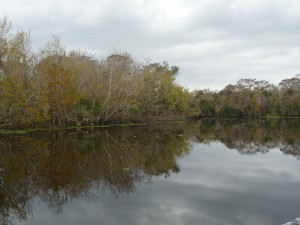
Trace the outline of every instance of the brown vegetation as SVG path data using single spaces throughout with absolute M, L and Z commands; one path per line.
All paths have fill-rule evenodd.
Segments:
M 57 126 L 110 123 L 143 121 L 151 119 L 172 119 L 184 115 L 188 109 L 189 92 L 175 83 L 175 78 L 179 71 L 178 67 L 174 66 L 170 67 L 166 61 L 162 64 L 156 63 L 140 63 L 136 61 L 127 53 L 115 53 L 102 60 L 97 59 L 86 52 L 78 51 L 67 51 L 62 46 L 58 37 L 53 37 L 39 52 L 35 52 L 30 49 L 29 38 L 27 34 L 21 31 L 14 34 L 11 30 L 11 24 L 4 18 L 0 23 L 0 128 L 15 128 L 45 126 Z

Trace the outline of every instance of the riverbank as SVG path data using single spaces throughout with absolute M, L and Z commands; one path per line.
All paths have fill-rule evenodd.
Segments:
M 300 119 L 300 117 L 296 117 L 276 116 L 262 116 L 262 117 L 254 119 L 244 118 L 238 118 L 234 117 L 230 118 L 212 118 L 206 117 L 208 118 L 186 117 L 185 119 L 177 120 L 154 121 L 143 122 L 139 123 L 124 123 L 112 124 L 94 125 L 72 126 L 59 127 L 55 127 L 41 128 L 43 127 L 24 129 L 0 129 L 0 135 L 19 135 L 26 134 L 39 131 L 51 131 L 68 130 L 89 129 L 102 128 L 119 127 L 140 126 L 144 126 L 154 124 L 170 124 L 185 123 L 183 122 L 190 119 L 195 120 L 207 120 L 205 119 L 214 120 L 250 120 L 265 119 L 269 120 L 282 119 Z
M 86 129 L 105 128 L 116 127 L 120 127 L 139 126 L 144 126 L 154 124 L 175 124 L 182 123 L 185 121 L 183 120 L 175 120 L 173 121 L 160 121 L 148 122 L 138 123 L 118 124 L 96 125 L 82 126 L 73 126 L 61 127 L 41 128 L 21 129 L 14 129 L 16 130 L 8 129 L 4 129 L 0 130 L 0 135 L 19 135 L 26 134 L 38 131 L 52 131 L 67 130 Z

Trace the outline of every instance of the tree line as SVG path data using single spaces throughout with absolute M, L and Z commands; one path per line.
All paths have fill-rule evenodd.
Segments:
M 140 62 L 126 52 L 114 53 L 103 59 L 98 59 L 87 51 L 73 50 L 67 50 L 61 43 L 58 37 L 54 36 L 38 51 L 32 50 L 30 43 L 30 35 L 22 30 L 14 32 L 10 22 L 5 18 L 0 21 L 0 129 L 5 129 L 35 127 L 59 127 L 73 125 L 97 125 L 107 123 L 117 123 L 140 122 L 152 120 L 165 120 L 180 119 L 186 116 L 229 118 L 233 117 L 244 118 L 256 118 L 264 116 L 284 116 L 293 117 L 300 116 L 300 76 L 282 80 L 279 85 L 274 85 L 265 80 L 241 79 L 235 84 L 228 85 L 220 91 L 203 90 L 189 91 L 176 83 L 176 77 L 179 73 L 179 67 L 170 65 L 166 62 L 160 63 Z
M 300 75 L 296 75 L 295 77 L 282 80 L 278 85 L 274 85 L 265 80 L 247 79 L 241 79 L 234 85 L 230 84 L 228 85 L 220 91 L 203 90 L 193 91 L 193 107 L 197 112 L 199 117 L 238 118 L 257 118 L 267 116 L 300 117 Z
M 103 59 L 97 59 L 86 51 L 66 50 L 61 43 L 58 37 L 54 37 L 38 51 L 33 51 L 30 46 L 30 38 L 28 34 L 22 31 L 13 32 L 10 22 L 5 18 L 0 21 L 0 128 L 30 127 L 43 126 L 88 125 L 106 123 L 135 122 L 153 119 L 171 119 L 182 117 L 189 108 L 189 91 L 175 83 L 175 79 L 180 69 L 176 66 L 169 66 L 168 62 L 158 63 L 140 62 L 136 60 L 127 53 L 114 53 Z

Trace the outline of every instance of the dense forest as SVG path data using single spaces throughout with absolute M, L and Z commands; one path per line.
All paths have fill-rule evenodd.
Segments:
M 228 85 L 220 91 L 200 90 L 191 92 L 176 83 L 176 77 L 179 73 L 179 67 L 170 65 L 166 62 L 160 63 L 140 62 L 126 52 L 114 53 L 103 59 L 98 59 L 93 55 L 85 51 L 75 50 L 67 50 L 61 43 L 58 37 L 54 36 L 38 51 L 32 50 L 30 44 L 30 35 L 22 31 L 13 31 L 11 23 L 5 18 L 0 21 L 0 129 L 6 129 L 36 127 L 60 127 L 72 125 L 95 125 L 113 123 L 119 123 L 140 122 L 152 120 L 168 120 L 181 119 L 187 116 L 229 118 L 233 117 L 248 118 L 257 118 L 263 116 L 282 116 L 295 117 L 300 115 L 300 75 L 284 80 L 278 85 L 274 85 L 264 80 L 246 79 L 239 80 L 235 85 Z
M 22 31 L 13 32 L 10 22 L 6 19 L 1 19 L 0 25 L 0 128 L 13 128 L 45 126 L 88 125 L 107 123 L 134 122 L 156 119 L 172 119 L 179 118 L 186 114 L 189 107 L 190 95 L 188 91 L 175 83 L 176 76 L 179 72 L 179 68 L 175 66 L 169 66 L 167 62 L 162 63 L 142 63 L 135 60 L 128 53 L 116 53 L 98 61 L 93 55 L 83 51 L 67 50 L 62 46 L 58 37 L 54 37 L 37 52 L 33 51 L 30 46 L 30 38 L 28 34 Z

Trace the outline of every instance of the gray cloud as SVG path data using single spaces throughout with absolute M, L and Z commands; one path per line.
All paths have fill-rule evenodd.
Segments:
M 25 30 L 30 29 L 34 47 L 38 48 L 49 39 L 50 34 L 58 34 L 67 48 L 74 48 L 89 49 L 100 56 L 104 56 L 115 50 L 124 50 L 129 52 L 138 59 L 150 58 L 154 61 L 161 61 L 165 60 L 180 67 L 182 72 L 178 79 L 179 83 L 191 89 L 211 87 L 212 89 L 221 88 L 229 83 L 234 83 L 240 78 L 250 78 L 263 79 L 276 83 L 284 78 L 292 76 L 300 72 L 300 66 L 298 62 L 300 55 L 299 32 L 300 20 L 300 2 L 293 0 L 254 0 L 250 1 L 236 0 L 197 0 L 153 0 L 122 0 L 104 1 L 88 0 L 83 2 L 78 0 L 60 1 L 13 0 L 9 1 L 0 0 L 0 15 L 6 15 L 12 21 L 15 28 Z

